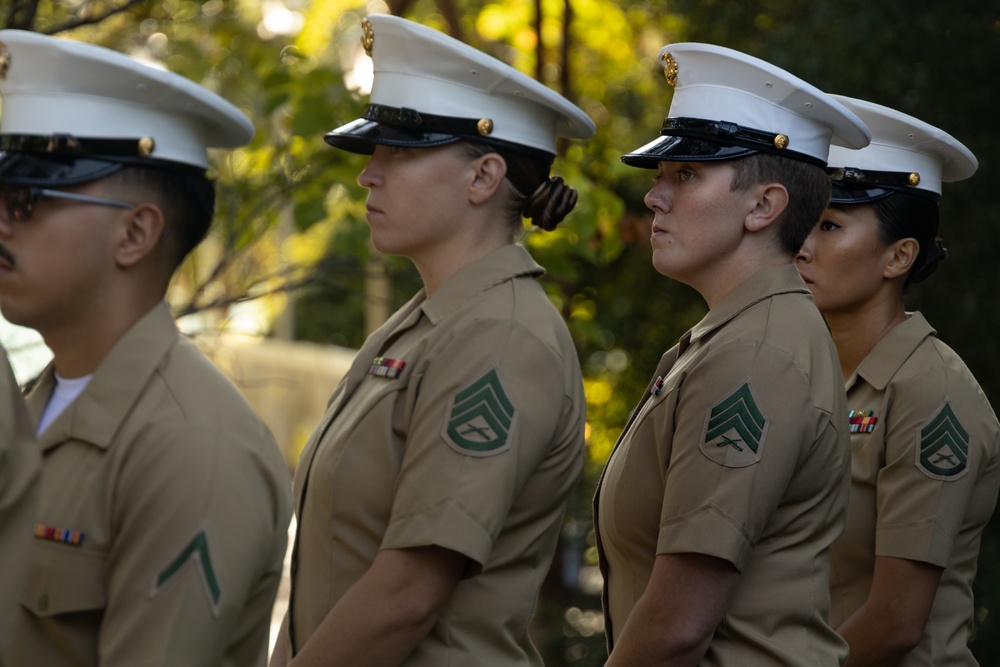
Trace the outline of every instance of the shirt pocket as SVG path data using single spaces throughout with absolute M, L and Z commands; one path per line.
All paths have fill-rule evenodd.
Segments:
M 21 605 L 37 617 L 50 617 L 76 612 L 102 610 L 107 604 L 106 577 L 107 554 L 99 552 L 56 543 L 41 543 L 34 546 L 28 577 L 21 599 Z

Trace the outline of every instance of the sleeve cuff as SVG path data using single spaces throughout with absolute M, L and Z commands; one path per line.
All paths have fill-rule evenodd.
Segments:
M 950 535 L 932 518 L 920 522 L 895 525 L 882 525 L 876 527 L 876 540 L 875 551 L 876 555 L 894 557 L 929 563 L 941 567 L 947 567 L 955 538 Z
M 671 519 L 661 525 L 657 545 L 657 554 L 680 553 L 698 553 L 723 559 L 732 563 L 741 573 L 749 561 L 753 546 L 743 526 L 716 506 L 705 506 L 688 514 Z
M 460 553 L 475 562 L 477 566 L 467 571 L 467 575 L 478 574 L 491 553 L 494 539 L 480 524 L 453 501 L 447 500 L 417 512 L 395 517 L 391 520 L 381 544 L 380 549 L 400 549 L 427 546 L 438 546 Z

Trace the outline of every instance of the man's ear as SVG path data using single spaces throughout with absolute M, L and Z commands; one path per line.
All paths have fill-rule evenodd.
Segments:
M 905 276 L 911 269 L 919 253 L 919 244 L 914 238 L 904 238 L 897 241 L 887 247 L 887 260 L 883 272 L 883 276 L 888 279 L 896 278 L 900 276 Z
M 471 164 L 472 173 L 468 186 L 470 203 L 481 204 L 492 198 L 503 182 L 506 176 L 507 167 L 506 162 L 499 154 L 491 152 L 478 157 Z
M 751 232 L 761 231 L 770 225 L 786 210 L 789 200 L 788 190 L 784 186 L 778 183 L 771 183 L 759 187 L 757 199 L 753 208 L 747 215 L 744 222 L 745 229 Z
M 164 215 L 159 207 L 150 203 L 143 203 L 130 210 L 122 212 L 123 232 L 116 247 L 115 258 L 119 267 L 126 268 L 133 266 L 153 252 L 161 240 L 165 227 Z

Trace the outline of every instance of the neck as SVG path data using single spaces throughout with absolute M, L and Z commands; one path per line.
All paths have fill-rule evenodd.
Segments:
M 432 295 L 445 283 L 463 268 L 478 261 L 489 254 L 500 248 L 511 244 L 511 240 L 497 237 L 483 239 L 475 244 L 451 244 L 436 248 L 430 253 L 417 257 L 409 257 L 414 263 L 420 275 L 428 296 Z
M 744 256 L 726 265 L 709 280 L 705 280 L 698 285 L 689 283 L 703 296 L 710 310 L 714 308 L 731 293 L 759 272 L 767 269 L 790 264 L 792 257 L 782 254 L 770 253 L 754 257 L 752 261 Z
M 143 307 L 127 308 L 120 307 L 105 309 L 96 308 L 88 312 L 87 317 L 38 330 L 53 353 L 53 364 L 61 377 L 71 379 L 93 374 L 101 364 L 114 346 L 131 327 L 157 304 L 158 300 Z
M 894 327 L 904 321 L 906 317 L 901 298 L 885 298 L 874 300 L 848 312 L 829 312 L 824 314 L 836 347 L 844 380 L 849 379 L 882 338 Z

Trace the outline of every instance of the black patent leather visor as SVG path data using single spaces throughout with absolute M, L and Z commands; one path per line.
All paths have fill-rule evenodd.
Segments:
M 376 145 L 382 145 L 402 147 L 428 147 L 439 146 L 459 141 L 460 137 L 453 134 L 435 131 L 396 127 L 363 118 L 360 118 L 325 134 L 324 139 L 327 144 L 353 153 L 369 155 L 373 153 Z
M 120 170 L 124 164 L 107 160 L 82 157 L 74 157 L 12 152 L 0 152 L 0 184 L 50 187 L 79 185 L 103 178 Z
M 661 136 L 649 143 L 621 157 L 622 162 L 630 166 L 648 169 L 657 169 L 660 161 L 718 161 L 731 160 L 751 155 L 760 151 L 740 146 L 724 146 L 693 137 L 675 136 Z
M 829 167 L 827 171 L 830 177 L 832 185 L 831 203 L 851 205 L 871 203 L 887 197 L 894 193 L 908 194 L 925 198 L 936 202 L 940 200 L 940 194 L 919 188 L 919 177 L 916 173 L 864 170 L 852 167 Z M 918 185 L 911 185 L 911 179 L 915 179 Z
M 924 198 L 936 202 L 940 200 L 940 195 L 932 192 L 911 187 L 899 186 L 879 186 L 867 184 L 848 184 L 833 182 L 831 190 L 831 204 L 852 205 L 868 204 L 885 198 L 895 193 L 907 194 Z
M 787 148 L 789 141 L 786 135 L 741 126 L 733 122 L 681 117 L 666 117 L 663 122 L 659 138 L 622 157 L 623 163 L 633 166 L 652 169 L 661 161 L 718 161 L 735 159 L 762 152 L 790 158 L 825 167 L 825 162 Z
M 440 146 L 463 140 L 474 141 L 538 157 L 542 159 L 551 158 L 552 154 L 543 150 L 492 137 L 493 123 L 489 120 L 434 115 L 412 109 L 370 104 L 366 107 L 363 117 L 335 129 L 325 135 L 324 140 L 330 145 L 350 152 L 369 155 L 373 153 L 376 145 L 382 145 L 411 148 L 422 148 Z

